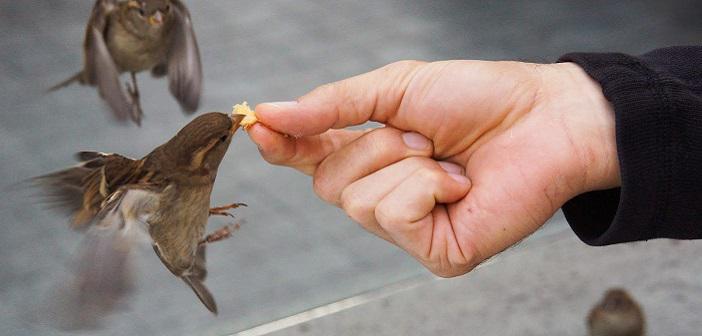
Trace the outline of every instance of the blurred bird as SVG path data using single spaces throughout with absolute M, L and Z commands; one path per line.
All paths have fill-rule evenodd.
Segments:
M 143 114 L 140 102 L 140 96 L 136 79 L 136 73 L 149 69 L 154 77 L 168 76 L 170 90 L 185 112 L 192 113 L 198 109 L 202 86 L 202 72 L 199 51 L 188 10 L 180 0 L 98 0 L 95 4 L 87 25 L 84 43 L 84 63 L 83 70 L 66 80 L 52 87 L 50 91 L 64 87 L 76 81 L 85 85 L 96 86 L 100 95 L 107 103 L 115 117 L 121 121 L 131 118 L 135 123 L 140 124 Z M 126 92 L 122 89 L 119 78 L 120 73 L 130 72 L 132 84 L 127 83 Z
M 198 116 L 168 141 L 141 159 L 135 160 L 116 154 L 93 152 L 81 152 L 76 155 L 81 164 L 72 168 L 35 178 L 35 183 L 46 191 L 47 200 L 72 214 L 71 224 L 74 229 L 85 230 L 87 242 L 79 258 L 75 284 L 79 294 L 74 305 L 80 311 L 108 311 L 129 287 L 126 256 L 139 232 L 150 241 L 155 252 L 170 271 L 189 285 L 208 310 L 216 315 L 217 306 L 212 295 L 203 283 L 206 277 L 205 252 L 207 244 L 227 238 L 236 227 L 228 226 L 204 236 L 208 218 L 212 215 L 233 216 L 227 211 L 245 205 L 240 203 L 210 209 L 210 196 L 219 166 L 243 117 L 214 112 Z
M 618 288 L 607 290 L 603 299 L 592 308 L 588 317 L 588 327 L 590 336 L 643 336 L 645 332 L 645 319 L 642 309 L 626 291 Z

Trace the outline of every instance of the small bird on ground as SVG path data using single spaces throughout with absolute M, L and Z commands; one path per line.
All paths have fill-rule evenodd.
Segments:
M 198 109 L 202 87 L 202 70 L 198 46 L 188 10 L 180 0 L 97 0 L 87 23 L 84 45 L 84 65 L 82 70 L 70 78 L 52 87 L 50 91 L 64 87 L 76 81 L 85 85 L 96 86 L 100 95 L 105 101 L 116 118 L 121 121 L 131 118 L 135 123 L 140 124 L 143 114 L 140 102 L 140 95 L 136 79 L 136 73 L 149 69 L 154 77 L 168 76 L 170 90 L 185 112 L 192 113 Z M 124 72 L 130 72 L 132 84 L 126 83 L 126 92 L 122 89 L 119 77 Z
M 593 307 L 589 314 L 587 321 L 590 336 L 643 336 L 645 333 L 645 320 L 643 312 L 641 308 L 625 290 L 618 288 L 607 290 L 603 299 Z
M 80 291 L 77 304 L 83 312 L 90 303 L 89 311 L 108 310 L 129 287 L 129 278 L 126 274 L 126 255 L 138 235 L 148 239 L 159 258 L 170 271 L 189 285 L 208 310 L 216 314 L 217 306 L 212 295 L 203 283 L 206 277 L 205 252 L 207 244 L 227 238 L 236 227 L 230 225 L 205 236 L 208 217 L 214 215 L 233 216 L 227 211 L 246 204 L 238 203 L 210 209 L 210 197 L 219 166 L 244 116 L 212 112 L 197 117 L 168 141 L 141 159 L 131 159 L 121 155 L 95 152 L 80 152 L 75 156 L 81 162 L 78 166 L 35 178 L 35 183 L 46 190 L 47 200 L 69 212 L 73 229 L 85 230 L 87 240 L 77 265 L 76 286 Z

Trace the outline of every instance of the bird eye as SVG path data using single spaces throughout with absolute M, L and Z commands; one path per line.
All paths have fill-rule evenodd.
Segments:
M 226 141 L 228 138 L 228 136 L 226 135 L 224 135 L 220 137 L 220 141 L 222 142 L 226 142 Z
M 139 15 L 143 17 L 145 14 L 145 13 L 144 9 L 141 8 L 138 10 L 139 14 Z
M 165 10 L 167 13 L 170 9 L 170 5 L 166 5 Z

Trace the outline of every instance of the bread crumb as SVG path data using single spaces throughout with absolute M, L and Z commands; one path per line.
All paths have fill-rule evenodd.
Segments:
M 255 113 L 251 109 L 245 100 L 243 103 L 235 105 L 233 108 L 232 114 L 237 115 L 245 115 L 244 119 L 239 124 L 245 129 L 249 128 L 258 122 Z

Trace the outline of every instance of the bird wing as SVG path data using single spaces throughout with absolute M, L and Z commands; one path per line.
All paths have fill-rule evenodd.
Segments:
M 105 100 L 116 119 L 123 122 L 129 117 L 139 124 L 140 115 L 138 115 L 131 99 L 123 89 L 119 80 L 119 71 L 110 53 L 105 40 L 105 34 L 110 23 L 109 17 L 117 8 L 117 0 L 98 0 L 95 4 L 88 23 L 85 39 L 85 54 L 84 77 L 89 84 L 96 86 L 101 97 Z
M 146 223 L 159 206 L 160 196 L 158 183 L 149 183 L 149 173 L 143 173 L 140 162 L 116 154 L 92 152 L 81 152 L 75 156 L 83 162 L 78 166 L 35 179 L 54 198 L 59 206 L 74 212 L 73 226 L 85 229 L 85 235 L 71 269 L 71 279 L 61 282 L 54 298 L 58 308 L 54 309 L 64 327 L 72 329 L 81 329 L 95 326 L 104 317 L 116 309 L 133 288 L 130 264 L 130 252 L 137 241 L 150 241 Z
M 100 324 L 101 319 L 118 309 L 134 288 L 130 253 L 137 242 L 150 240 L 146 227 L 148 219 L 158 206 L 159 196 L 152 191 L 142 188 L 123 187 L 106 199 L 107 207 L 97 215 L 96 223 L 87 229 L 78 253 L 69 269 L 71 278 L 62 282 L 54 299 L 60 309 L 61 323 L 71 329 L 81 329 L 90 328 Z
M 172 6 L 174 21 L 170 44 L 168 54 L 167 67 L 167 71 L 169 82 L 169 88 L 172 94 L 179 102 L 183 110 L 188 113 L 192 113 L 196 111 L 199 105 L 202 88 L 202 68 L 199 50 L 192 24 L 189 11 L 181 1 L 177 0 L 172 0 Z
M 126 234 L 124 230 L 114 226 L 101 225 L 88 228 L 76 254 L 72 259 L 68 269 L 68 278 L 56 282 L 56 287 L 52 292 L 50 309 L 53 321 L 60 324 L 62 328 L 72 330 L 94 328 L 99 327 L 102 319 L 120 307 L 134 288 L 130 257 L 130 251 L 133 244 L 132 237 Z
M 45 198 L 48 203 L 66 211 L 72 218 L 72 227 L 76 229 L 90 228 L 90 224 L 98 224 L 100 219 L 108 215 L 122 201 L 129 191 L 148 191 L 153 192 L 163 189 L 168 184 L 167 180 L 149 169 L 145 168 L 142 160 L 136 160 L 112 153 L 88 152 L 78 152 L 75 157 L 82 163 L 73 167 L 46 175 L 34 178 L 33 182 L 45 191 Z

